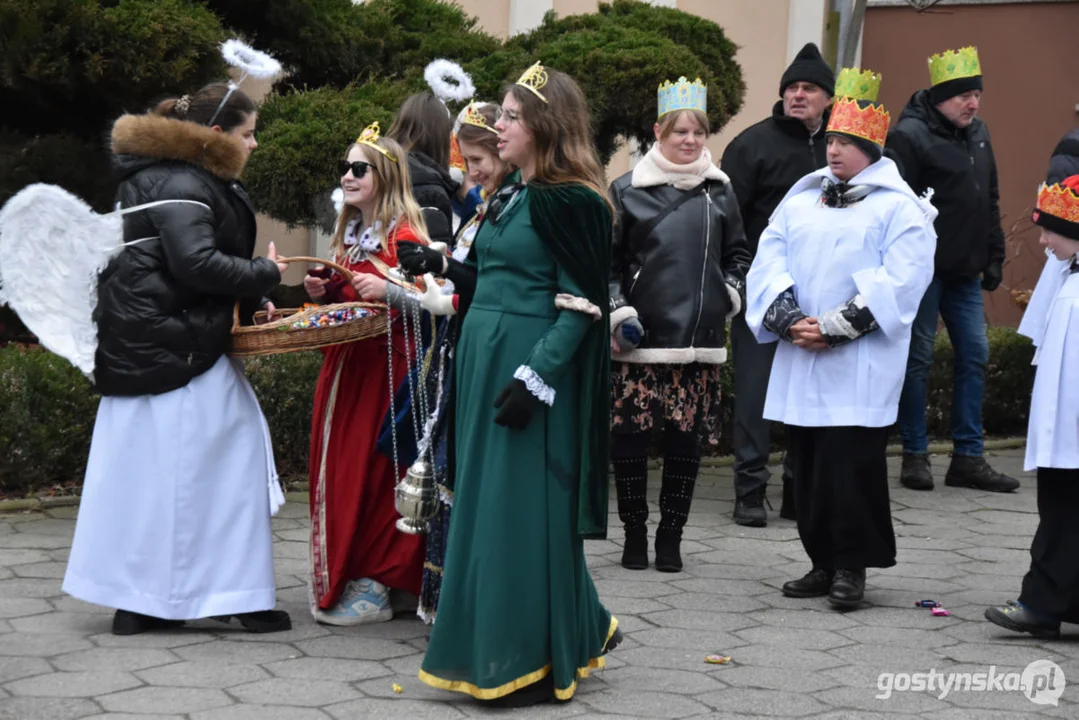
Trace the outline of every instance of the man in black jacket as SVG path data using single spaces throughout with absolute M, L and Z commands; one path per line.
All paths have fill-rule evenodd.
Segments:
M 914 322 L 906 377 L 899 405 L 899 422 L 903 446 L 902 484 L 910 489 L 929 490 L 934 488 L 927 451 L 926 401 L 927 383 L 939 314 L 943 319 L 955 351 L 954 387 L 951 420 L 953 453 L 944 484 L 1008 493 L 1018 487 L 1018 481 L 993 470 L 983 458 L 982 404 L 988 348 L 981 290 L 993 291 L 1000 285 L 1005 252 L 999 205 L 997 170 L 987 127 L 977 115 L 982 93 L 982 74 L 975 47 L 934 55 L 929 61 L 932 87 L 915 92 L 889 136 L 887 144 L 909 185 L 920 195 L 932 188 L 932 202 L 940 212 L 934 224 L 938 235 L 934 279 L 926 293 Z
M 1047 175 L 1046 183 L 1050 185 L 1063 182 L 1068 177 L 1079 174 L 1079 128 L 1072 130 L 1062 138 L 1053 151 Z
M 720 165 L 730 178 L 741 211 L 750 253 L 755 256 L 759 239 L 776 207 L 795 182 L 826 164 L 824 130 L 835 85 L 835 77 L 814 43 L 803 47 L 782 76 L 779 89 L 781 100 L 774 106 L 772 116 L 744 130 L 727 146 Z M 770 448 L 771 422 L 763 419 L 763 407 L 776 344 L 758 344 L 748 328 L 743 314 L 738 314 L 731 322 L 735 399 L 733 441 L 735 457 L 735 482 L 736 500 L 734 519 L 740 525 L 763 527 L 767 522 L 764 500 L 769 473 L 766 467 Z M 795 512 L 789 466 L 785 461 L 783 502 L 780 517 L 793 519 Z

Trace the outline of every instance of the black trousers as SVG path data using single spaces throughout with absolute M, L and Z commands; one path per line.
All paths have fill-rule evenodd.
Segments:
M 1039 524 L 1030 549 L 1031 565 L 1023 580 L 1019 601 L 1038 613 L 1064 622 L 1079 623 L 1079 521 L 1079 470 L 1037 468 L 1037 503 L 1039 515 Z
M 731 320 L 730 331 L 733 360 L 734 389 L 735 393 L 732 442 L 735 460 L 734 467 L 734 484 L 736 495 L 742 497 L 765 490 L 771 474 L 767 467 L 770 445 L 772 422 L 763 418 L 765 400 L 776 343 L 762 344 L 757 342 L 747 325 L 743 313 Z M 783 479 L 786 484 L 793 475 L 789 451 L 784 458 Z
M 844 427 L 787 427 L 793 463 L 798 530 L 805 550 L 815 567 L 827 569 L 860 569 L 870 567 L 890 567 L 896 564 L 896 545 L 890 510 L 886 455 L 888 428 Z

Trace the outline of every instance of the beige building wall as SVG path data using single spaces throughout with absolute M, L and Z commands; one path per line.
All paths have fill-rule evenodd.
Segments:
M 708 144 L 717 164 L 729 141 L 742 130 L 769 115 L 778 98 L 778 84 L 783 71 L 805 42 L 823 43 L 828 2 L 824 0 L 652 0 L 652 4 L 679 9 L 718 23 L 739 48 L 736 57 L 742 68 L 746 91 L 742 109 L 723 130 L 712 137 Z M 600 0 L 448 0 L 476 18 L 485 32 L 504 39 L 537 26 L 545 13 L 552 10 L 560 16 L 596 12 Z M 282 224 L 265 217 L 259 217 L 259 253 L 264 253 L 269 241 L 274 241 L 282 255 L 318 254 L 321 244 L 315 231 L 303 229 L 289 230 Z M 610 180 L 632 168 L 639 150 L 628 144 L 610 160 L 607 170 Z M 258 101 L 269 89 L 248 80 L 244 86 Z M 285 283 L 300 283 L 306 269 L 296 266 L 286 274 Z M 678 68 L 671 68 L 671 79 L 679 75 Z

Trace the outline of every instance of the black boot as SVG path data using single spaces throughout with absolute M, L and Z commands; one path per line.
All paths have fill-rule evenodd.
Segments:
M 900 481 L 905 488 L 916 490 L 933 490 L 934 482 L 930 469 L 930 462 L 927 454 L 903 453 Z
M 866 572 L 864 568 L 858 569 L 837 569 L 829 594 L 829 602 L 837 607 L 850 609 L 858 607 L 864 599 Z
M 213 619 L 227 624 L 235 617 L 244 629 L 253 633 L 267 633 L 289 631 L 292 627 L 290 617 L 286 611 L 280 610 L 266 610 L 223 616 L 218 616 Z
M 667 430 L 665 434 L 665 452 L 660 499 L 661 518 L 656 536 L 656 569 L 665 572 L 679 572 L 683 567 L 680 552 L 680 542 L 690 509 L 699 465 L 699 447 L 694 433 Z
M 800 579 L 789 581 L 782 586 L 782 595 L 795 598 L 809 598 L 827 595 L 832 585 L 834 572 L 830 570 L 815 567 Z
M 649 512 L 646 498 L 648 465 L 647 451 L 649 444 L 648 433 L 633 433 L 615 436 L 612 443 L 612 461 L 615 477 L 618 511 L 625 530 L 625 540 L 622 565 L 629 569 L 644 569 L 648 567 L 646 524 Z
M 739 525 L 750 527 L 765 527 L 767 523 L 767 512 L 765 508 L 765 489 L 761 488 L 742 497 L 737 497 L 732 519 Z
M 1012 631 L 1028 633 L 1038 638 L 1055 638 L 1060 636 L 1060 622 L 1037 614 L 1017 602 L 1010 601 L 1006 606 L 987 608 L 984 615 L 987 620 L 999 626 Z
M 972 488 L 995 492 L 1012 492 L 1020 487 L 1019 480 L 995 471 L 982 456 L 973 456 L 953 455 L 945 480 L 946 486 Z
M 185 625 L 185 620 L 169 620 L 141 614 L 124 610 L 117 610 L 114 615 L 112 627 L 112 634 L 122 636 L 132 635 L 155 630 L 172 629 Z
M 545 677 L 536 682 L 496 699 L 484 701 L 485 706 L 498 708 L 521 708 L 554 701 L 554 683 L 553 676 L 549 673 Z

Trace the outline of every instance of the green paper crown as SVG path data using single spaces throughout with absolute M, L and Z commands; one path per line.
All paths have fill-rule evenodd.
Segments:
M 950 50 L 934 55 L 928 59 L 931 85 L 935 86 L 948 81 L 965 78 L 981 76 L 982 72 L 976 47 L 970 46 L 955 51 Z
M 658 118 L 662 118 L 667 113 L 684 110 L 696 110 L 707 113 L 707 88 L 699 78 L 691 83 L 682 75 L 675 84 L 668 80 L 659 86 L 657 92 Z
M 845 97 L 857 100 L 864 100 L 876 102 L 878 98 L 882 76 L 869 70 L 862 71 L 858 68 L 845 68 L 840 71 L 835 84 L 835 98 Z

